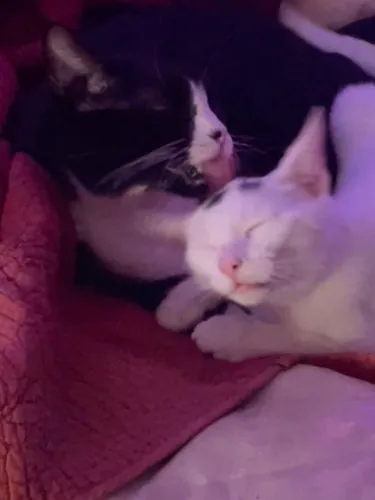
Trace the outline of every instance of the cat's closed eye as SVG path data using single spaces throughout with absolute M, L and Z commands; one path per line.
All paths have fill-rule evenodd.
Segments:
M 244 233 L 246 237 L 250 237 L 253 232 L 254 231 L 258 228 L 265 224 L 264 223 L 262 220 L 262 222 L 258 222 L 249 226 L 245 229 Z

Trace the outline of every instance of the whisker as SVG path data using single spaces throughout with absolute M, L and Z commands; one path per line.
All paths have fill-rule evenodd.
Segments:
M 250 149 L 255 147 L 254 145 L 243 141 L 235 140 L 233 142 L 234 146 L 235 145 L 248 147 Z
M 249 146 L 253 146 L 251 145 L 253 144 L 243 139 L 239 139 L 235 138 L 234 140 L 233 138 L 233 143 L 238 144 L 245 144 Z
M 239 144 L 234 144 L 234 147 L 236 151 L 241 152 L 252 152 L 262 154 L 266 154 L 265 151 L 262 150 L 249 145 L 243 144 L 237 145 Z
M 182 140 L 178 140 L 167 144 L 148 153 L 122 166 L 106 175 L 96 184 L 96 188 L 99 188 L 112 181 L 114 189 L 118 188 L 124 180 L 129 177 L 129 171 L 137 167 L 137 173 L 144 171 L 166 160 L 169 160 L 171 155 L 175 154 L 175 148 L 177 144 L 182 142 Z
M 249 153 L 253 151 L 246 148 L 240 148 L 236 147 L 235 150 L 238 156 L 241 153 Z
M 175 160 L 186 155 L 187 152 L 189 148 L 187 147 L 185 148 L 183 148 L 175 153 L 175 154 L 171 156 L 170 161 Z
M 232 138 L 235 139 L 250 141 L 254 141 L 254 137 L 249 136 L 247 135 L 235 134 L 231 134 Z
M 245 145 L 234 144 L 233 147 L 237 149 L 240 149 L 249 151 L 253 151 L 253 148 L 249 146 Z
M 165 165 L 159 175 L 157 180 L 152 183 L 160 189 L 161 187 L 166 188 L 172 184 L 176 178 L 181 178 L 187 183 L 191 182 L 189 175 L 189 171 L 187 170 L 188 164 L 186 156 L 186 152 L 188 151 L 189 147 L 183 148 L 174 155 L 169 160 Z

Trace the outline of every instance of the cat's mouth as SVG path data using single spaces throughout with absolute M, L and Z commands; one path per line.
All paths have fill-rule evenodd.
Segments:
M 234 282 L 233 285 L 233 289 L 232 294 L 233 292 L 238 293 L 243 293 L 259 291 L 265 291 L 269 289 L 270 287 L 270 283 L 269 281 L 267 282 L 260 282 L 246 283 Z
M 235 177 L 238 167 L 238 160 L 235 154 L 228 156 L 222 154 L 217 157 L 202 164 L 202 171 L 208 185 L 209 192 L 215 192 L 223 187 Z
M 233 155 L 229 157 L 223 154 L 221 154 L 216 157 L 205 162 L 198 168 L 192 165 L 186 165 L 177 169 L 170 168 L 166 170 L 163 177 L 156 187 L 160 189 L 175 191 L 190 196 L 205 198 L 209 194 L 222 188 L 235 177 L 237 169 L 237 158 Z

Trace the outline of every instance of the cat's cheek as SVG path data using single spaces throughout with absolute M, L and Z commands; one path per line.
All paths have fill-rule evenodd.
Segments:
M 220 273 L 219 269 L 215 264 L 218 258 L 215 252 L 209 253 L 202 251 L 193 251 L 188 249 L 186 256 L 186 262 L 192 273 L 203 288 L 212 290 L 224 297 L 228 297 L 231 290 L 231 284 L 230 280 Z
M 212 283 L 216 288 L 220 289 L 222 294 L 229 296 L 233 288 L 233 284 L 231 280 L 225 276 L 219 271 L 217 271 L 212 277 Z

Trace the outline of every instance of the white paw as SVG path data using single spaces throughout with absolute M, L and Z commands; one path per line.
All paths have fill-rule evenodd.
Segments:
M 199 322 L 206 312 L 219 304 L 222 299 L 216 295 L 209 291 L 203 290 L 196 282 L 193 278 L 188 278 L 172 289 L 163 301 L 159 306 L 156 312 L 156 317 L 159 324 L 163 327 L 173 331 L 182 331 L 192 327 Z
M 243 329 L 243 324 L 239 325 L 234 317 L 227 315 L 216 315 L 198 324 L 193 333 L 192 337 L 199 349 L 203 352 L 212 354 L 214 358 L 231 362 L 239 362 L 254 356 L 249 353 L 248 344 L 248 337 L 251 333 Z

